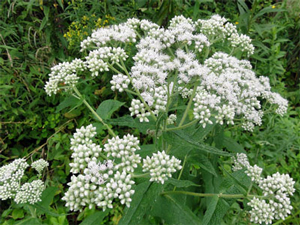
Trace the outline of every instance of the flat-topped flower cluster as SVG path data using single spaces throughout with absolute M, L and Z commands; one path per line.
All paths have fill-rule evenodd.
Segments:
M 245 35 L 239 34 L 235 26 L 219 15 L 214 15 L 210 19 L 193 21 L 182 16 L 177 16 L 172 19 L 168 28 L 162 28 L 147 20 L 129 19 L 124 23 L 98 29 L 89 37 L 81 43 L 81 50 L 88 54 L 84 60 L 76 59 L 69 63 L 62 63 L 53 67 L 45 89 L 48 95 L 56 94 L 61 89 L 72 90 L 80 78 L 81 71 L 87 71 L 94 77 L 108 70 L 116 73 L 111 79 L 112 90 L 122 92 L 128 90 L 134 92 L 139 99 L 132 99 L 132 104 L 130 110 L 132 116 L 137 116 L 141 122 L 149 122 L 149 116 L 157 116 L 161 112 L 171 114 L 167 107 L 173 103 L 178 95 L 192 99 L 193 120 L 197 120 L 204 127 L 214 121 L 220 124 L 234 124 L 239 119 L 244 129 L 251 131 L 257 125 L 261 125 L 264 112 L 261 100 L 266 101 L 272 106 L 277 114 L 283 115 L 287 109 L 288 102 L 278 94 L 271 92 L 271 88 L 267 77 L 261 77 L 257 78 L 249 61 L 235 57 L 235 53 L 247 57 L 254 53 L 254 48 L 249 37 Z M 128 68 L 127 58 L 133 60 L 132 68 Z
M 276 173 L 271 176 L 264 178 L 261 175 L 263 169 L 257 166 L 258 165 L 251 166 L 246 155 L 240 152 L 234 159 L 234 163 L 233 170 L 235 171 L 243 169 L 246 169 L 246 174 L 250 177 L 252 181 L 256 183 L 261 190 L 264 198 L 254 197 L 252 199 L 248 204 L 251 208 L 250 213 L 252 223 L 253 222 L 261 224 L 263 223 L 268 224 L 272 224 L 272 221 L 281 219 L 284 220 L 291 212 L 292 208 L 290 198 L 295 191 L 294 187 L 295 181 L 287 174 L 282 174 Z
M 76 130 L 71 141 L 71 149 L 73 152 L 71 156 L 73 160 L 70 164 L 72 176 L 71 180 L 68 184 L 69 188 L 63 199 L 66 203 L 67 207 L 74 211 L 82 210 L 86 207 L 92 208 L 94 206 L 104 209 L 113 207 L 113 202 L 117 201 L 129 207 L 132 200 L 131 197 L 134 193 L 133 185 L 135 184 L 132 175 L 135 170 L 141 162 L 141 157 L 135 152 L 140 150 L 139 144 L 139 140 L 135 137 L 129 134 L 125 135 L 121 138 L 117 136 L 112 138 L 108 139 L 106 144 L 102 147 L 94 142 L 93 138 L 96 136 L 96 127 L 89 125 Z M 148 164 L 144 162 L 142 170 L 146 172 L 150 171 L 150 181 L 154 181 L 164 183 L 172 173 L 176 172 L 176 169 L 180 169 L 180 160 L 163 153 L 162 157 L 158 158 L 164 161 L 158 161 L 156 153 L 151 158 L 147 157 L 147 162 L 156 161 L 156 173 L 153 173 Z
M 41 201 L 41 197 L 42 193 L 45 188 L 44 183 L 40 180 L 34 180 L 30 182 L 23 182 L 22 179 L 25 175 L 25 171 L 29 166 L 25 159 L 15 159 L 14 161 L 0 168 L 0 200 L 14 199 L 17 204 L 22 203 L 28 203 L 33 204 L 37 202 Z M 50 164 L 46 161 L 41 159 L 32 163 L 31 167 L 37 170 L 40 175 L 42 170 Z

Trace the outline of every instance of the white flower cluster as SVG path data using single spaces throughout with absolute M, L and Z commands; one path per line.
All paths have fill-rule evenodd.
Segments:
M 110 47 L 101 47 L 117 41 L 122 42 L 132 41 L 136 42 L 137 53 L 132 56 L 134 63 L 129 72 L 130 77 L 120 74 L 114 76 L 111 82 L 113 90 L 123 91 L 128 88 L 130 81 L 134 90 L 138 90 L 144 100 L 148 105 L 154 115 L 165 111 L 168 100 L 176 91 L 184 97 L 191 93 L 190 86 L 197 84 L 198 88 L 193 98 L 194 104 L 194 119 L 199 120 L 203 127 L 212 122 L 213 117 L 218 124 L 233 124 L 235 119 L 242 119 L 242 126 L 245 130 L 252 131 L 256 125 L 261 125 L 263 113 L 260 101 L 263 99 L 276 106 L 275 112 L 281 115 L 286 112 L 288 102 L 276 93 L 272 93 L 268 79 L 264 77 L 256 78 L 249 61 L 245 60 L 240 60 L 223 52 L 215 52 L 211 57 L 205 56 L 204 60 L 199 56 L 204 48 L 209 48 L 214 42 L 227 40 L 232 48 L 239 48 L 248 55 L 252 54 L 254 49 L 248 36 L 238 34 L 235 26 L 219 15 L 214 15 L 210 20 L 199 20 L 195 22 L 182 16 L 177 16 L 172 19 L 168 29 L 163 29 L 147 20 L 129 19 L 126 23 L 108 28 L 99 29 L 92 34 L 91 38 L 83 42 L 83 49 L 88 49 L 86 43 L 96 46 L 97 50 L 91 51 L 88 61 L 95 59 L 105 61 L 108 57 L 106 52 L 113 54 Z M 143 122 L 148 122 L 149 112 L 145 110 L 145 105 L 139 100 L 133 99 L 130 109 L 132 116 L 137 116 Z M 117 59 L 121 57 L 124 61 L 127 56 L 122 48 Z M 129 37 L 124 39 L 120 38 L 119 31 L 125 32 L 124 37 Z M 140 40 L 133 33 L 139 33 Z M 111 31 L 112 35 L 107 31 Z
M 150 181 L 153 181 L 164 184 L 164 183 L 168 178 L 172 176 L 171 173 L 173 173 L 182 168 L 183 167 L 179 164 L 182 162 L 173 156 L 171 157 L 165 153 L 165 151 L 159 152 L 161 151 L 158 152 L 153 154 L 151 158 L 148 156 L 144 159 L 143 160 L 143 172 L 150 172 L 151 177 Z
M 130 83 L 130 81 L 128 77 L 124 75 L 120 74 L 116 75 L 113 75 L 112 80 L 110 82 L 112 85 L 111 89 L 114 91 L 118 90 L 120 93 L 124 91 L 124 89 L 127 89 Z
M 25 173 L 25 169 L 29 167 L 28 163 L 23 159 L 17 159 L 10 163 L 0 168 L 0 200 L 14 199 L 17 204 L 22 203 L 28 203 L 33 204 L 41 200 L 40 198 L 42 193 L 45 188 L 44 183 L 40 180 L 35 180 L 30 183 L 21 184 L 21 180 Z M 41 165 L 41 167 L 37 166 L 37 167 L 31 166 L 34 168 L 38 168 L 38 171 L 40 171 L 46 166 L 48 166 L 48 162 L 43 160 L 39 160 L 35 162 L 34 161 L 33 165 Z
M 176 122 L 177 118 L 178 117 L 174 114 L 170 114 L 167 120 L 167 124 L 170 124 L 168 125 L 173 124 Z
M 104 145 L 104 151 L 108 153 L 107 154 L 108 157 L 112 156 L 116 159 L 120 159 L 121 161 L 115 166 L 117 171 L 119 169 L 126 171 L 127 172 L 133 172 L 136 167 L 137 169 L 137 165 L 141 160 L 140 156 L 135 154 L 135 150 L 140 150 L 139 144 L 139 140 L 135 137 L 129 134 L 128 135 L 124 135 L 123 138 L 119 138 L 118 136 L 108 140 L 108 143 Z
M 100 146 L 93 143 L 92 139 L 96 134 L 96 128 L 91 125 L 86 126 L 88 127 L 81 127 L 80 129 L 76 129 L 76 132 L 71 140 L 71 150 L 73 150 L 73 152 L 71 156 L 72 159 L 73 157 L 73 161 L 71 164 L 70 162 L 71 172 L 75 174 L 80 172 L 82 170 L 87 167 L 88 163 L 94 158 L 98 158 L 102 149 Z
M 234 171 L 246 168 L 246 173 L 258 186 L 262 190 L 263 196 L 268 199 L 258 198 L 254 197 L 248 204 L 251 208 L 250 213 L 251 218 L 251 222 L 259 223 L 272 224 L 273 220 L 285 219 L 291 212 L 292 208 L 289 196 L 292 196 L 295 190 L 294 187 L 295 181 L 287 174 L 282 174 L 276 173 L 271 176 L 267 176 L 266 178 L 261 178 L 262 169 L 256 165 L 250 166 L 249 162 L 246 155 L 240 152 L 235 159 L 235 156 L 233 159 L 235 164 L 233 168 Z
M 221 41 L 228 40 L 231 45 L 231 47 L 235 48 L 239 48 L 242 52 L 244 52 L 249 56 L 253 54 L 254 52 L 254 47 L 251 43 L 251 39 L 247 36 L 242 34 L 238 34 L 236 27 L 232 24 L 228 22 L 225 18 L 218 15 L 213 15 L 210 19 L 206 20 L 203 20 L 199 19 L 196 23 L 197 26 L 200 27 L 200 32 L 207 36 L 209 41 L 212 43 L 219 41 Z
M 77 72 L 82 71 L 84 71 L 86 67 L 86 63 L 79 59 L 75 59 L 71 62 L 64 62 L 57 65 L 51 68 L 51 72 L 49 75 L 49 81 L 46 82 L 45 89 L 46 93 L 50 96 L 53 94 L 57 94 L 58 90 L 63 88 L 68 90 L 69 89 L 74 86 L 75 86 L 79 79 L 78 75 L 77 77 Z
M 35 169 L 39 174 L 41 174 L 44 168 L 49 166 L 49 163 L 43 159 L 40 159 L 36 161 L 31 164 L 31 167 Z
M 131 103 L 131 107 L 129 109 L 130 113 L 131 111 L 131 116 L 135 115 L 138 119 L 139 117 L 140 122 L 149 122 L 149 118 L 148 120 L 147 116 L 150 116 L 150 112 L 146 112 L 146 110 L 144 105 L 140 100 L 134 99 L 133 99 Z
M 27 203 L 33 204 L 42 200 L 40 198 L 45 188 L 44 183 L 40 180 L 35 180 L 30 183 L 24 183 L 19 190 L 16 195 L 14 200 L 17 204 L 22 203 Z
M 116 137 L 107 140 L 107 144 L 104 145 L 104 149 L 94 143 L 92 139 L 96 134 L 96 128 L 91 125 L 76 130 L 76 132 L 71 140 L 71 146 L 73 162 L 70 163 L 72 175 L 71 180 L 68 184 L 69 188 L 62 200 L 66 201 L 66 206 L 75 211 L 81 210 L 85 207 L 91 208 L 95 205 L 102 208 L 104 210 L 107 208 L 113 208 L 112 202 L 117 199 L 121 202 L 120 203 L 129 206 L 131 201 L 131 197 L 133 194 L 132 186 L 134 183 L 131 178 L 131 174 L 140 162 L 141 160 L 140 156 L 136 155 L 135 151 L 140 149 L 139 144 L 139 140 L 135 137 L 131 135 L 127 135 L 122 138 Z
M 87 68 L 90 70 L 92 76 L 98 76 L 100 72 L 109 71 L 109 63 L 113 64 L 117 63 L 121 60 L 125 61 L 127 57 L 128 57 L 123 49 L 119 47 L 118 48 L 106 47 L 101 47 L 97 49 L 90 52 L 86 59 Z
M 116 66 L 118 71 L 123 70 L 124 74 L 120 72 L 111 79 L 112 91 L 123 91 L 131 86 L 138 96 L 144 100 L 133 99 L 130 110 L 132 116 L 137 116 L 141 122 L 149 122 L 147 116 L 151 114 L 156 115 L 166 110 L 166 106 L 175 101 L 177 93 L 184 97 L 192 97 L 193 102 L 194 118 L 204 127 L 213 121 L 221 124 L 233 124 L 236 119 L 241 120 L 241 125 L 245 130 L 252 131 L 255 126 L 260 126 L 262 122 L 263 111 L 261 101 L 266 101 L 275 107 L 275 112 L 282 115 L 286 112 L 288 104 L 287 100 L 283 99 L 280 95 L 272 92 L 268 78 L 264 77 L 257 78 L 252 69 L 250 62 L 246 60 L 241 60 L 221 51 L 228 51 L 228 45 L 230 51 L 238 48 L 247 55 L 253 54 L 254 49 L 248 36 L 238 34 L 236 27 L 218 14 L 207 20 L 199 20 L 194 22 L 190 19 L 178 15 L 172 19 L 167 30 L 147 20 L 130 19 L 122 24 L 95 30 L 90 37 L 81 43 L 82 51 L 87 51 L 88 55 L 84 61 L 77 59 L 69 63 L 61 63 L 53 68 L 45 88 L 48 95 L 55 94 L 60 88 L 69 89 L 77 83 L 79 78 L 76 73 L 87 69 L 93 77 Z M 223 41 L 224 49 L 220 48 L 220 43 L 212 48 L 213 43 Z M 193 86 L 197 86 L 195 95 L 191 96 L 193 92 Z M 131 68 L 124 68 L 123 61 L 127 66 L 132 64 Z M 130 54 L 133 61 L 127 62 Z M 117 43 L 119 47 L 114 47 Z

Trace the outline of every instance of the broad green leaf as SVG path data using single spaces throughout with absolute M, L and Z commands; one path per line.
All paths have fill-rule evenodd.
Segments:
M 214 214 L 217 207 L 217 206 L 219 199 L 217 196 L 213 196 L 210 200 L 210 203 L 209 203 L 206 211 L 202 222 L 201 225 L 206 225 L 210 224 L 210 222 L 212 219 Z
M 142 218 L 146 212 L 147 211 L 142 211 L 145 209 L 140 207 L 142 203 L 142 201 L 151 200 L 152 199 L 147 199 L 145 200 L 145 193 L 149 190 L 151 183 L 147 181 L 136 186 L 135 191 L 135 192 L 132 198 L 131 207 L 127 208 L 124 210 L 124 214 L 120 221 L 119 220 L 119 224 L 125 225 L 134 224 L 133 221 L 138 219 L 142 219 Z
M 42 223 L 36 218 L 29 217 L 29 218 L 24 219 L 15 223 L 15 225 L 41 225 Z
M 155 152 L 158 150 L 156 149 L 154 144 L 150 144 L 148 145 L 143 145 L 141 146 L 141 150 L 137 151 L 136 153 L 140 155 L 142 158 L 146 158 L 146 156 L 150 156 Z
M 246 153 L 246 152 L 242 146 L 234 140 L 233 139 L 228 137 L 224 137 L 223 142 L 223 146 L 228 150 L 234 153 Z
M 179 201 L 178 199 L 173 196 L 167 195 L 163 196 L 159 196 L 157 200 L 156 204 L 151 213 L 154 217 L 159 217 L 167 223 L 165 224 L 172 225 L 184 224 L 193 225 L 197 225 L 202 224 L 200 220 L 191 210 L 185 203 L 184 201 Z
M 111 100 L 106 100 L 102 102 L 99 106 L 96 111 L 97 113 L 103 120 L 110 119 L 112 114 L 117 110 L 123 105 L 126 103 L 115 100 L 113 100 L 109 99 Z
M 128 115 L 114 119 L 112 119 L 108 120 L 109 124 L 114 125 L 132 127 L 130 128 L 135 128 L 139 129 L 140 132 L 146 134 L 148 130 L 155 130 L 155 124 L 150 118 L 150 122 L 145 122 L 141 123 L 138 118 L 134 119 L 131 116 Z
M 187 147 L 192 147 L 196 149 L 201 152 L 205 152 L 213 154 L 226 156 L 230 156 L 231 154 L 224 151 L 218 149 L 214 147 L 207 145 L 203 143 L 197 142 L 193 140 L 187 135 L 184 132 L 180 131 L 174 131 L 170 132 L 167 132 L 163 134 L 165 138 L 169 141 L 169 144 L 183 145 Z
M 224 199 L 220 198 L 218 202 L 214 212 L 210 219 L 209 224 L 210 225 L 222 224 L 222 220 L 226 213 L 230 208 L 230 204 Z
M 57 113 L 66 108 L 71 106 L 74 107 L 76 106 L 77 107 L 81 105 L 83 101 L 76 98 L 72 96 L 70 96 L 65 99 L 58 105 L 56 109 L 56 113 Z
M 64 118 L 65 117 L 69 119 L 71 119 L 79 116 L 80 114 L 81 116 L 81 110 L 79 109 L 75 109 L 77 110 L 73 110 L 64 114 Z
M 240 170 L 233 173 L 229 173 L 224 169 L 223 171 L 231 178 L 235 186 L 241 193 L 242 194 L 246 194 L 249 187 L 251 183 L 251 179 L 246 175 L 244 170 Z
M 97 225 L 101 224 L 101 223 L 106 216 L 107 216 L 111 209 L 108 209 L 104 211 L 98 211 L 89 216 L 83 220 L 80 224 L 81 225 Z
M 283 9 L 275 9 L 277 8 L 273 9 L 270 5 L 270 7 L 264 8 L 257 13 L 253 18 L 253 20 L 255 20 L 259 17 L 265 14 L 266 13 L 282 12 L 287 11 Z
M 24 216 L 24 212 L 22 208 L 17 208 L 13 210 L 12 214 L 12 218 L 15 219 L 23 218 Z
M 38 203 L 34 203 L 36 204 L 32 205 L 33 207 L 39 210 L 39 212 L 44 213 L 51 216 L 56 217 L 62 216 L 65 214 L 60 214 L 50 211 L 49 209 L 44 207 Z
M 48 208 L 49 208 L 51 203 L 52 202 L 56 192 L 59 189 L 56 187 L 49 187 L 45 190 L 44 190 L 41 197 L 42 201 L 38 203 L 43 207 Z
M 173 178 L 169 178 L 166 182 L 167 183 L 169 183 L 179 188 L 181 188 L 193 186 L 200 186 L 189 180 L 178 180 Z
M 221 149 L 223 144 L 224 136 L 224 130 L 222 126 L 218 124 L 218 125 L 215 126 L 215 133 L 214 137 L 215 147 L 219 149 Z
M 197 129 L 194 129 L 193 133 L 191 134 L 193 135 L 191 135 L 194 140 L 198 140 L 199 141 L 205 138 L 207 135 L 208 134 L 212 131 L 216 124 L 217 123 L 212 123 L 214 124 L 207 124 L 205 128 L 203 128 L 200 124 Z
M 216 177 L 218 176 L 214 167 L 209 159 L 204 154 L 200 154 L 197 152 L 192 150 L 189 155 L 187 160 L 193 164 L 200 166 L 201 168 L 205 170 L 209 173 L 210 173 Z

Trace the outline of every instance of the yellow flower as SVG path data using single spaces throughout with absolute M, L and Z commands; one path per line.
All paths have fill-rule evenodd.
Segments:
M 236 25 L 240 24 L 238 23 L 240 22 L 235 22 Z
M 272 7 L 273 9 L 277 7 L 275 6 L 274 4 Z

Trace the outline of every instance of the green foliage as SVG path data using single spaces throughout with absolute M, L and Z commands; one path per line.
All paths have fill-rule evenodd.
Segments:
M 252 162 L 264 168 L 271 174 L 276 172 L 292 174 L 297 183 L 293 202 L 294 212 L 283 224 L 299 224 L 300 181 L 300 103 L 299 84 L 300 58 L 299 34 L 300 26 L 298 1 L 289 0 L 278 3 L 272 0 L 236 1 L 209 0 L 199 1 L 160 1 L 154 0 L 132 1 L 97 1 L 93 0 L 55 1 L 40 1 L 2 0 L 0 4 L 0 130 L 0 162 L 1 166 L 15 158 L 24 157 L 35 159 L 42 157 L 50 161 L 49 169 L 43 176 L 47 186 L 42 196 L 42 201 L 34 205 L 18 205 L 9 201 L 1 201 L 0 224 L 80 224 L 123 224 L 249 224 L 243 209 L 248 207 L 246 199 L 238 202 L 218 197 L 206 197 L 179 195 L 165 195 L 164 192 L 175 190 L 179 191 L 234 194 L 247 192 L 250 182 L 245 174 L 236 172 L 231 175 L 228 157 L 235 153 L 247 152 Z M 157 145 L 162 142 L 172 145 L 171 153 L 182 160 L 185 164 L 181 174 L 162 185 L 149 182 L 140 177 L 132 203 L 132 207 L 108 210 L 104 212 L 93 209 L 78 213 L 69 213 L 61 200 L 67 183 L 70 179 L 69 159 L 71 154 L 69 150 L 69 138 L 76 128 L 94 121 L 83 104 L 83 99 L 79 100 L 71 96 L 47 97 L 43 89 L 51 67 L 61 61 L 71 60 L 68 55 L 79 56 L 78 46 L 81 40 L 90 34 L 95 27 L 101 27 L 121 22 L 131 17 L 145 18 L 164 26 L 168 25 L 170 19 L 176 15 L 184 15 L 195 19 L 207 17 L 216 13 L 225 16 L 238 26 L 241 32 L 250 35 L 257 50 L 251 60 L 258 75 L 268 76 L 274 88 L 290 100 L 289 114 L 281 118 L 271 115 L 266 115 L 262 126 L 258 128 L 251 134 L 243 132 L 238 128 L 218 131 L 214 125 L 209 125 L 205 128 L 194 126 L 180 131 L 171 130 L 162 134 L 153 144 L 149 144 L 153 139 L 147 135 L 157 134 L 155 120 L 146 125 L 124 114 L 125 103 L 129 103 L 129 97 L 121 97 L 109 90 L 110 73 L 104 73 L 97 82 L 89 81 L 80 85 L 80 91 L 106 122 L 118 128 L 117 134 L 129 132 L 139 135 L 143 144 L 141 153 L 143 157 L 154 152 Z M 107 133 L 102 125 L 97 123 L 99 139 L 106 137 Z

